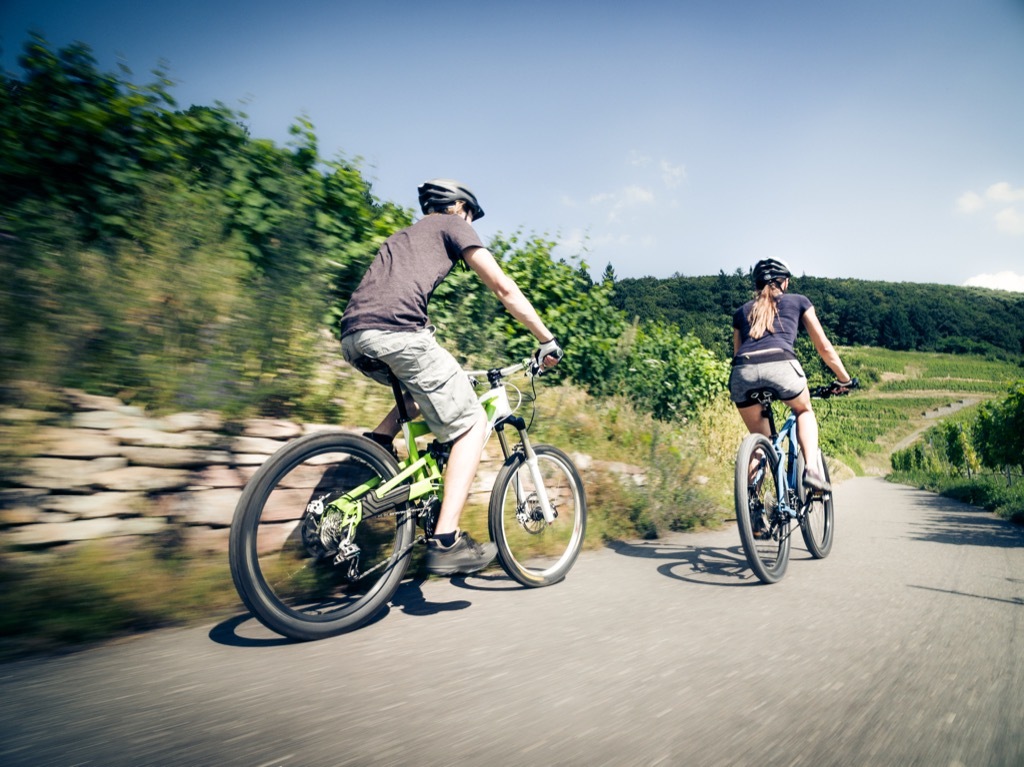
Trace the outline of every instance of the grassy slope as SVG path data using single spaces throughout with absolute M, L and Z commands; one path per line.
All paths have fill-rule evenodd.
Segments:
M 923 431 L 944 417 L 1003 393 L 1011 381 L 1024 375 L 1020 366 L 1010 362 L 989 360 L 983 357 L 957 356 L 935 353 L 901 352 L 865 347 L 840 349 L 846 366 L 861 378 L 864 390 L 857 392 L 847 401 L 836 403 L 830 416 L 828 404 L 818 407 L 822 424 L 822 440 L 827 450 L 858 474 L 886 475 L 890 470 L 889 457 L 894 450 L 904 447 Z

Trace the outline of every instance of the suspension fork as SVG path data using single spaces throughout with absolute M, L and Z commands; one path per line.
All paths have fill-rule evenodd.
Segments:
M 546 523 L 549 525 L 553 523 L 557 515 L 550 502 L 540 469 L 537 455 L 533 448 L 526 429 L 525 421 L 518 417 L 510 417 L 495 426 L 506 461 L 513 451 L 509 448 L 504 430 L 505 422 L 513 425 L 518 432 L 526 464 L 532 478 L 538 502 Z M 525 496 L 517 472 L 513 477 L 517 501 L 521 504 Z

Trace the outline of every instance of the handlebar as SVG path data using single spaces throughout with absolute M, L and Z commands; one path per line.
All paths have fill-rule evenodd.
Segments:
M 542 375 L 553 368 L 545 368 L 536 360 L 532 357 L 528 357 L 521 362 L 506 367 L 481 370 L 468 370 L 464 371 L 469 377 L 477 379 L 488 379 L 495 376 L 500 380 L 507 378 L 519 371 L 525 370 L 530 378 L 538 377 Z
M 528 358 L 522 362 L 501 368 L 495 368 L 480 370 L 468 370 L 464 371 L 469 377 L 480 379 L 486 379 L 493 375 L 501 379 L 507 378 L 514 374 L 531 366 L 532 361 Z M 532 371 L 527 371 L 531 375 L 537 375 Z
M 842 396 L 847 394 L 851 391 L 860 387 L 859 378 L 852 378 L 848 384 L 842 385 L 837 381 L 832 381 L 829 385 L 815 387 L 809 391 L 812 398 L 827 399 L 836 396 Z

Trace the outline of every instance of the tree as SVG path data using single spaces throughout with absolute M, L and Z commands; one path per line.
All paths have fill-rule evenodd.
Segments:
M 900 305 L 893 305 L 883 315 L 879 331 L 879 343 L 886 348 L 898 350 L 908 350 L 914 347 L 914 332 L 906 313 Z
M 1005 470 L 1008 484 L 1012 483 L 1011 467 L 1024 468 L 1024 381 L 1019 381 L 1011 385 L 1006 396 L 1000 400 L 985 403 L 980 407 L 972 429 L 972 442 L 984 466 L 997 470 Z
M 944 440 L 944 445 L 947 458 L 951 466 L 958 472 L 965 471 L 969 479 L 978 469 L 980 464 L 977 456 L 962 425 L 954 422 L 947 422 L 943 424 L 941 432 Z

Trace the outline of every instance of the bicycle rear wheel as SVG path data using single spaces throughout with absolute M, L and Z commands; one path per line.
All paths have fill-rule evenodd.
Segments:
M 770 440 L 761 434 L 750 434 L 742 441 L 737 455 L 735 471 L 735 494 L 736 517 L 742 546 L 749 565 L 759 579 L 765 583 L 774 583 L 783 577 L 788 564 L 791 543 L 789 518 L 779 508 L 779 490 L 777 484 L 778 456 Z
M 230 535 L 229 556 L 233 580 L 243 602 L 260 622 L 277 633 L 298 640 L 313 640 L 349 631 L 369 621 L 391 598 L 407 568 L 416 525 L 411 513 L 398 509 L 376 514 L 362 503 L 362 517 L 351 534 L 338 511 L 324 507 L 367 482 L 380 483 L 397 475 L 397 462 L 387 451 L 363 438 L 345 434 L 325 433 L 298 438 L 269 458 L 248 483 L 236 507 Z M 361 508 L 350 503 L 347 508 Z
M 800 501 L 805 507 L 801 525 L 801 532 L 807 548 L 814 558 L 821 559 L 828 556 L 832 548 L 834 536 L 834 510 L 832 493 L 812 495 L 808 505 L 807 498 L 807 491 L 802 484 L 804 461 L 802 454 L 798 457 L 797 472 Z M 830 481 L 827 464 L 823 454 L 819 454 L 826 480 Z
M 533 587 L 547 586 L 562 580 L 573 565 L 582 547 L 586 526 L 586 503 L 583 484 L 575 467 L 566 454 L 551 445 L 534 446 L 541 478 L 550 502 L 557 516 L 549 526 L 543 516 L 533 476 L 522 451 L 515 452 L 500 470 L 491 494 L 489 513 L 490 535 L 496 544 L 499 561 L 508 575 L 524 586 Z

